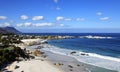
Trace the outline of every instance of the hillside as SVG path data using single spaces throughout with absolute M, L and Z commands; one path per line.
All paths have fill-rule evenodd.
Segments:
M 13 27 L 0 27 L 0 33 L 22 33 L 19 31 Z

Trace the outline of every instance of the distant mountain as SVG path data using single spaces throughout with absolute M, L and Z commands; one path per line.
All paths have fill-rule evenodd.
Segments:
M 19 31 L 13 27 L 0 27 L 0 33 L 22 33 Z

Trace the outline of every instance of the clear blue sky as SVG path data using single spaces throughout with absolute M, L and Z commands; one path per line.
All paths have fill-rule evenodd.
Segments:
M 19 30 L 23 32 L 120 32 L 120 0 L 0 0 L 0 26 L 13 26 Z

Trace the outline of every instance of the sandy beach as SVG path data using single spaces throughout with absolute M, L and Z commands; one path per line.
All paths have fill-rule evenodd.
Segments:
M 36 57 L 35 59 L 24 61 L 17 62 L 17 61 L 14 62 L 5 68 L 5 71 L 2 72 L 6 72 L 6 70 L 14 72 L 49 72 L 47 71 L 52 72 L 90 72 L 89 69 L 86 69 L 88 68 L 83 65 L 85 64 L 77 63 L 76 60 L 71 58 L 71 57 L 59 55 L 49 52 L 45 52 L 46 57 L 47 56 L 46 58 L 42 57 Z
M 40 50 L 44 52 L 44 54 L 43 55 L 47 57 L 39 56 L 35 57 L 35 59 L 31 59 L 26 61 L 25 60 L 18 62 L 16 61 L 11 64 L 5 68 L 6 69 L 2 72 L 6 72 L 7 69 L 7 71 L 18 72 L 49 72 L 47 71 L 52 72 L 117 72 L 115 71 L 110 70 L 95 66 L 90 65 L 77 61 L 75 58 L 63 55 L 56 54 L 48 51 L 42 50 Z M 24 44 L 20 44 L 20 47 L 24 47 L 31 51 L 35 50 L 33 49 L 35 48 L 39 46 L 40 45 L 26 46 Z M 35 41 L 33 42 L 38 41 L 38 39 L 34 40 L 36 39 L 32 40 L 30 39 L 30 42 Z M 48 47 L 45 43 L 44 46 L 44 47 Z M 27 39 L 27 41 L 28 43 L 29 39 Z
M 6 69 L 2 72 L 10 71 L 15 72 L 49 72 L 47 71 L 52 72 L 72 72 L 70 71 L 76 72 L 80 72 L 78 71 L 84 72 L 88 72 L 90 71 L 86 68 L 82 66 L 78 65 L 76 65 L 73 69 L 74 63 L 73 64 L 74 60 L 68 57 L 55 54 L 49 52 L 45 52 L 44 50 L 46 56 L 48 57 L 46 58 L 42 57 L 38 56 L 40 57 L 35 57 L 35 59 L 33 59 L 25 61 L 25 60 L 18 62 L 16 61 L 11 64 L 5 68 Z M 38 39 L 32 39 L 34 40 L 30 39 L 25 39 L 27 40 L 21 40 L 26 44 L 27 42 L 29 46 L 29 43 L 34 42 L 38 42 Z M 29 47 L 23 44 L 19 44 L 21 45 L 16 45 L 18 46 L 22 48 L 22 49 L 26 48 L 29 50 L 33 51 L 32 50 L 34 49 L 30 49 L 26 47 Z M 65 61 L 60 59 L 64 59 L 62 58 L 66 58 Z M 71 61 L 66 61 L 66 60 L 70 60 Z M 36 48 L 35 46 L 32 47 Z M 55 58 L 56 56 L 57 58 L 57 59 Z
M 52 72 L 64 72 L 62 71 L 56 67 L 52 66 L 49 62 L 41 60 L 42 59 L 35 59 L 33 60 L 28 61 L 24 61 L 18 62 L 20 63 L 15 62 L 11 65 L 9 66 L 9 70 L 13 72 L 23 72 L 21 71 L 26 72 L 49 72 L 47 71 Z M 15 67 L 17 64 L 18 68 L 14 69 L 13 70 L 14 65 Z
M 5 69 L 4 68 L 2 72 L 10 71 L 13 72 L 49 72 L 47 71 L 52 72 L 63 72 L 63 71 L 53 65 L 48 61 L 46 60 L 42 57 L 35 57 L 35 59 L 28 60 L 24 60 L 19 62 L 16 61 L 11 64 L 9 64 Z M 25 44 L 16 45 L 18 46 L 22 48 L 22 49 L 26 48 L 26 42 L 28 45 L 34 42 L 37 43 L 43 42 L 43 40 L 41 39 L 26 39 L 21 41 Z M 29 48 L 28 50 L 30 50 Z

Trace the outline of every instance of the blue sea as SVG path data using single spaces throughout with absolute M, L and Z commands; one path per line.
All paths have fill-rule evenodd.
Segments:
M 102 55 L 109 56 L 113 57 L 120 58 L 120 34 L 75 34 L 76 37 L 76 35 L 79 36 L 90 36 L 88 35 L 95 36 L 110 37 L 112 38 L 106 39 L 98 39 L 80 38 L 67 39 L 55 40 L 50 40 L 49 43 L 50 44 L 57 46 L 59 46 L 61 48 L 73 50 L 81 51 L 85 52 L 94 53 Z M 72 35 L 71 33 L 70 35 Z M 74 34 L 73 35 L 74 37 Z
M 79 61 L 82 61 L 86 63 L 91 64 L 102 67 L 115 70 L 120 70 L 120 33 L 37 33 L 35 34 L 29 34 L 32 35 L 54 35 L 69 36 L 73 36 L 76 38 L 68 39 L 53 40 L 49 40 L 48 43 L 49 44 L 55 46 L 53 49 L 46 49 L 51 51 L 53 51 L 51 52 L 62 54 L 71 56 L 75 58 Z M 90 55 L 88 56 L 80 56 L 80 54 L 81 52 Z M 74 55 L 69 55 L 71 51 L 76 51 L 76 54 Z M 96 36 L 99 38 L 94 38 L 94 36 Z

